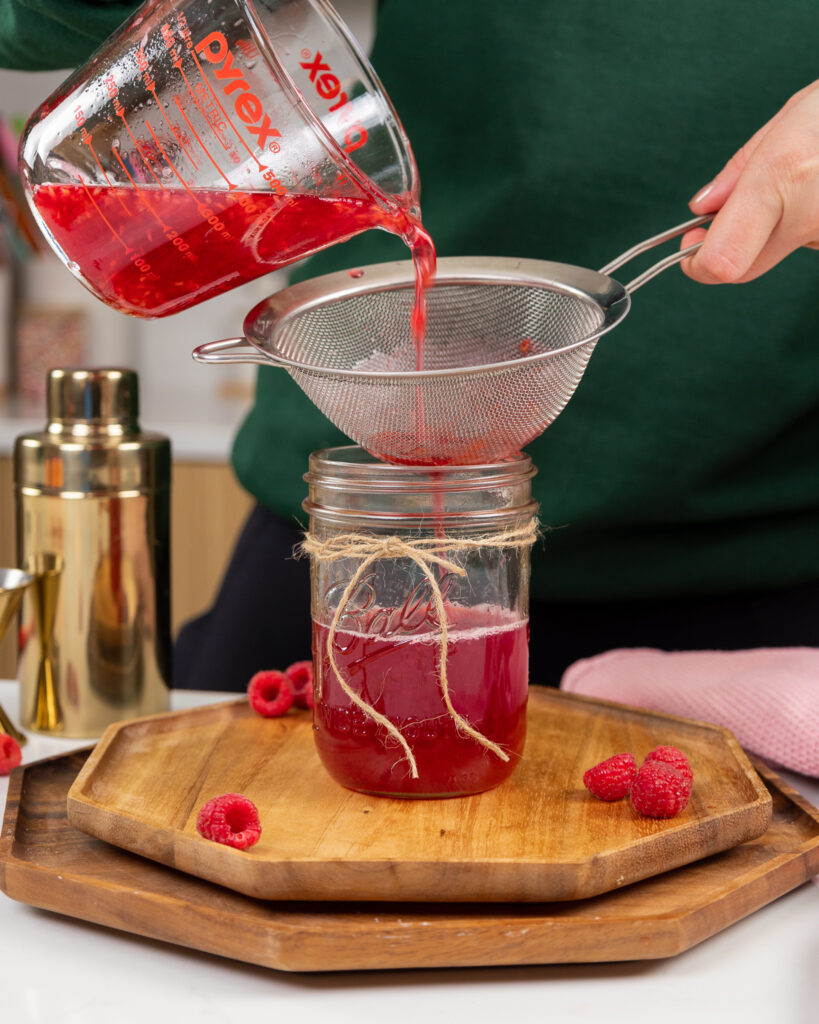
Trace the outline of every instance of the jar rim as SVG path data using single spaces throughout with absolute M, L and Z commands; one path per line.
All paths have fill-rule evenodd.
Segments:
M 409 465 L 386 462 L 378 459 L 357 444 L 320 449 L 309 456 L 309 471 L 303 476 L 307 484 L 320 482 L 324 486 L 332 486 L 335 481 L 346 488 L 355 483 L 360 483 L 368 489 L 397 491 L 466 489 L 516 483 L 533 477 L 537 472 L 530 456 L 524 453 L 517 453 L 497 462 L 468 465 Z
M 448 523 L 454 527 L 474 528 L 517 521 L 535 515 L 538 505 L 531 497 L 531 480 L 537 472 L 528 454 L 516 454 L 500 462 L 468 466 L 409 466 L 382 462 L 357 445 L 321 449 L 310 456 L 308 473 L 303 476 L 309 487 L 309 495 L 302 505 L 305 511 L 327 523 L 346 524 L 371 529 L 417 529 L 432 523 Z

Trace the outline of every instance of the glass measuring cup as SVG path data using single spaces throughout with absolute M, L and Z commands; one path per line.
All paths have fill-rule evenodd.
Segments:
M 417 171 L 409 142 L 377 76 L 332 7 L 324 0 L 150 0 L 34 113 L 21 140 L 20 167 L 27 198 L 48 242 L 76 277 L 109 306 L 143 318 L 169 315 L 375 226 L 405 235 L 418 209 Z

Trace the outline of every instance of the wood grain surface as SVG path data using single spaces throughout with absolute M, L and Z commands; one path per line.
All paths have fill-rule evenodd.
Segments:
M 706 939 L 806 881 L 819 867 L 819 812 L 764 767 L 759 768 L 773 796 L 773 820 L 764 835 L 718 855 L 592 899 L 548 904 L 435 904 L 266 902 L 249 898 L 151 862 L 80 833 L 66 819 L 66 794 L 88 753 L 79 751 L 13 771 L 0 845 L 0 886 L 10 897 L 27 904 L 135 934 L 263 966 L 292 971 L 311 971 L 572 963 L 652 959 L 673 956 Z
M 264 899 L 468 901 L 555 900 L 586 898 L 730 848 L 765 832 L 771 816 L 770 795 L 731 734 L 725 729 L 539 688 L 531 693 L 525 755 L 512 777 L 496 789 L 477 796 L 447 800 L 406 800 L 377 798 L 347 791 L 327 776 L 315 752 L 309 715 L 292 712 L 280 719 L 260 719 L 244 700 L 147 718 L 109 728 L 67 796 L 69 821 L 78 829 L 120 847 L 251 896 Z M 658 744 L 673 743 L 688 753 L 695 775 L 694 793 L 685 811 L 670 821 L 649 820 L 633 811 L 627 801 L 606 804 L 591 797 L 582 785 L 583 769 L 619 751 L 631 750 L 639 759 Z M 196 812 L 207 799 L 226 792 L 242 792 L 258 806 L 263 830 L 258 845 L 242 852 L 201 838 L 195 829 Z

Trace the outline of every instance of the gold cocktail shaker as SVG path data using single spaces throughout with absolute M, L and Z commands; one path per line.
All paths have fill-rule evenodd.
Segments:
M 126 369 L 56 369 L 49 372 L 47 384 L 47 424 L 44 432 L 17 437 L 14 457 L 18 561 L 35 579 L 23 597 L 20 633 L 20 717 L 26 728 L 71 737 L 98 737 L 109 723 L 166 710 L 170 683 L 170 441 L 160 434 L 140 431 L 138 420 L 138 385 L 136 372 Z

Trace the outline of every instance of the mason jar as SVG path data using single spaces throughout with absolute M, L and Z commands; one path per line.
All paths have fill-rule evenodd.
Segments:
M 443 798 L 475 794 L 497 786 L 513 772 L 524 750 L 528 683 L 528 607 L 531 545 L 536 535 L 536 504 L 530 495 L 534 468 L 529 456 L 519 454 L 492 465 L 425 467 L 388 464 L 375 459 L 358 446 L 324 449 L 309 457 L 309 495 L 303 506 L 310 517 L 304 549 L 310 555 L 314 675 L 314 732 L 319 755 L 330 776 L 347 788 L 379 796 Z

